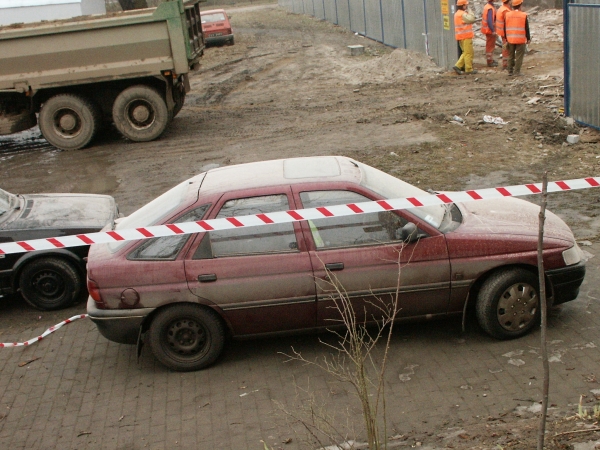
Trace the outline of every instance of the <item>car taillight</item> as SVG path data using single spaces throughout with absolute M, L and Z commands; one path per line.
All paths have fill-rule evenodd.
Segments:
M 95 281 L 88 278 L 87 281 L 87 288 L 89 293 L 91 297 L 97 304 L 98 308 L 102 308 L 104 307 L 104 303 L 101 295 L 100 292 L 98 284 Z
M 227 29 L 226 30 L 226 34 L 232 34 L 232 32 L 231 28 Z

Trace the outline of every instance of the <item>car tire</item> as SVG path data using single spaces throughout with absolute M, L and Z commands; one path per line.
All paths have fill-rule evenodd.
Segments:
M 79 272 L 71 263 L 59 258 L 40 258 L 31 262 L 24 267 L 19 276 L 19 286 L 22 297 L 32 306 L 45 311 L 61 309 L 72 305 L 79 297 L 82 287 L 82 278 Z
M 497 272 L 491 275 L 483 284 L 479 292 L 476 305 L 476 313 L 479 324 L 490 335 L 498 339 L 512 339 L 520 337 L 526 334 L 539 322 L 540 314 L 539 282 L 536 275 L 524 269 L 515 268 Z
M 225 341 L 225 332 L 223 323 L 216 313 L 211 310 L 195 304 L 179 304 L 160 311 L 150 324 L 149 333 L 149 344 L 156 359 L 169 368 L 176 371 L 192 371 L 204 368 L 212 364 L 219 356 L 223 349 Z
M 231 37 L 231 38 L 228 43 L 231 47 L 232 46 L 234 45 L 234 37 Z
M 142 142 L 151 141 L 157 138 L 163 133 L 171 119 L 165 100 L 161 94 L 155 89 L 149 86 L 141 85 L 135 85 L 125 89 L 116 97 L 112 111 L 113 121 L 116 127 L 123 136 L 135 142 Z
M 39 115 L 39 127 L 44 137 L 49 143 L 62 150 L 76 150 L 87 146 L 92 140 L 101 126 L 102 115 L 99 107 L 92 101 L 82 96 L 71 94 L 59 94 L 50 98 L 42 105 Z

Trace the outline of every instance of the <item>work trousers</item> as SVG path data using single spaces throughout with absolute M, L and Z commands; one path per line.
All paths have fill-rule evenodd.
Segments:
M 486 59 L 488 64 L 492 63 L 494 61 L 493 57 L 493 53 L 495 49 L 496 41 L 496 35 L 494 34 L 486 34 Z
M 505 37 L 502 37 L 502 67 L 505 69 L 509 68 L 508 67 L 508 59 L 509 55 L 508 50 L 508 43 Z
M 473 59 L 474 53 L 473 46 L 473 42 L 472 37 L 468 39 L 460 40 L 459 43 L 462 52 L 460 57 L 455 66 L 464 71 L 468 73 L 473 71 Z
M 510 74 L 519 74 L 521 69 L 522 64 L 526 48 L 526 44 L 514 44 L 508 43 L 508 54 L 509 52 L 508 61 L 508 70 Z

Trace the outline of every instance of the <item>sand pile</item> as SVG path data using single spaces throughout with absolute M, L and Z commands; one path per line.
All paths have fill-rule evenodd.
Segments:
M 412 51 L 401 49 L 397 49 L 386 55 L 365 60 L 360 57 L 356 59 L 357 63 L 346 66 L 341 69 L 341 76 L 351 83 L 384 83 L 397 81 L 398 78 L 417 75 L 423 73 L 436 73 L 442 70 L 433 62 L 431 58 L 424 54 Z

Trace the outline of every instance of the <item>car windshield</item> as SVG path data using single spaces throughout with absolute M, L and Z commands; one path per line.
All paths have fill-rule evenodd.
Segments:
M 114 230 L 138 228 L 155 225 L 163 218 L 169 215 L 183 204 L 186 198 L 190 184 L 190 180 L 186 180 L 163 194 L 130 215 L 118 221 Z M 127 243 L 127 241 L 120 241 L 122 242 L 108 244 L 113 253 Z
M 201 15 L 201 19 L 202 23 L 209 23 L 223 21 L 225 20 L 225 14 L 220 12 L 216 13 Z
M 361 181 L 362 185 L 387 199 L 391 199 L 432 195 L 424 191 L 388 174 L 369 166 L 358 163 L 363 175 Z M 448 208 L 444 205 L 435 205 L 406 209 L 413 214 L 438 229 L 442 226 Z
M 11 205 L 16 204 L 16 196 L 4 190 L 0 189 L 0 216 L 7 215 L 6 213 L 11 209 Z M 0 217 L 0 221 L 2 220 Z

